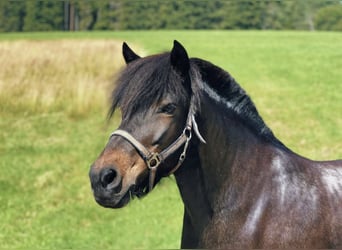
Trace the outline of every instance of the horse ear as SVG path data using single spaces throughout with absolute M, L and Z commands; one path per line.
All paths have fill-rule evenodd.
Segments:
M 171 52 L 170 56 L 171 64 L 176 71 L 178 71 L 183 74 L 187 74 L 189 70 L 190 66 L 189 58 L 187 53 L 185 49 L 178 41 L 174 40 L 174 45 Z
M 135 60 L 140 58 L 140 56 L 139 56 L 124 42 L 122 46 L 122 50 L 123 56 L 125 60 L 126 64 L 127 64 Z

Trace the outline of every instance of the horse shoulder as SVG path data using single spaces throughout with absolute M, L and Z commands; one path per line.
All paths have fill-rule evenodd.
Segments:
M 322 191 L 324 192 L 326 201 L 326 208 L 323 214 L 329 219 L 330 239 L 334 248 L 342 248 L 342 160 L 335 160 L 337 161 L 322 162 L 318 162 L 317 164 L 321 174 Z
M 322 183 L 327 193 L 327 195 L 333 197 L 331 198 L 340 199 L 342 198 L 342 160 L 335 160 L 337 161 L 321 162 L 317 162 L 318 167 L 320 170 Z
M 268 218 L 263 236 L 263 244 L 270 246 L 300 246 L 304 247 L 311 246 L 315 247 L 320 246 L 325 247 L 329 245 L 337 246 L 341 244 L 342 234 L 342 161 L 322 162 L 315 162 L 292 153 L 286 154 L 281 153 L 274 156 L 269 169 L 273 172 L 272 177 L 272 197 L 270 205 L 272 208 Z M 298 238 L 306 238 L 306 241 L 302 241 Z

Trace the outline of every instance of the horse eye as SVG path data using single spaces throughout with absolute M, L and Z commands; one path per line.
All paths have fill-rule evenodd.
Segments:
M 176 109 L 176 104 L 171 103 L 166 105 L 165 105 L 161 107 L 159 111 L 160 113 L 164 113 L 167 114 L 172 115 Z

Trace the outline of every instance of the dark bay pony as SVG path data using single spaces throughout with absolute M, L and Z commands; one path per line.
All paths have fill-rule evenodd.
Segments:
M 108 144 L 92 166 L 89 174 L 94 195 L 97 202 L 104 207 L 119 208 L 125 206 L 133 196 L 142 197 L 152 190 L 161 178 L 174 173 L 184 205 L 184 217 L 181 248 L 335 248 L 342 247 L 342 160 L 321 162 L 309 160 L 293 152 L 277 139 L 258 113 L 256 108 L 250 98 L 228 73 L 207 61 L 188 57 L 187 53 L 181 44 L 175 41 L 172 52 L 141 58 L 123 43 L 123 56 L 128 66 L 122 72 L 112 97 L 111 116 L 117 107 L 121 109 L 122 121 L 119 127 L 110 137 Z

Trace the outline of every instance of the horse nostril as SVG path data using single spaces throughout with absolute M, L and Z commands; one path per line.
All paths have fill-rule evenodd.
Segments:
M 111 184 L 116 181 L 117 176 L 117 172 L 113 169 L 105 169 L 102 171 L 101 178 L 101 183 L 103 187 L 103 188 L 107 188 L 108 185 Z

